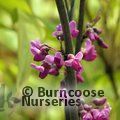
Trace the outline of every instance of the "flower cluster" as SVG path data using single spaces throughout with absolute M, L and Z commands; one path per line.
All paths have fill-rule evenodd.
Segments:
M 35 69 L 39 71 L 39 76 L 42 80 L 44 78 L 49 74 L 53 75 L 57 75 L 59 74 L 59 70 L 63 65 L 64 62 L 63 59 L 61 52 L 56 52 L 54 56 L 53 55 L 49 55 L 48 52 L 50 49 L 51 48 L 45 45 L 46 44 L 41 44 L 37 39 L 36 41 L 32 41 L 31 44 L 31 52 L 33 53 L 34 57 L 34 61 L 38 61 L 41 62 L 41 66 L 40 64 L 39 66 L 32 63 L 31 66 Z
M 79 113 L 82 119 L 83 120 L 109 120 L 109 119 L 111 108 L 107 102 L 106 103 L 106 98 L 104 97 L 102 98 L 97 99 L 99 98 L 97 98 L 92 101 L 92 104 L 94 105 L 90 105 L 83 103 L 82 103 L 79 109 Z
M 102 39 L 99 35 L 103 32 L 102 31 L 98 29 L 93 27 L 93 28 L 90 26 L 88 26 L 86 32 L 85 33 L 86 35 L 92 42 L 97 41 L 98 45 L 103 48 L 108 48 L 108 46 Z
M 60 70 L 62 67 L 62 66 L 66 67 L 70 67 L 75 71 L 76 77 L 78 82 L 83 82 L 83 78 L 81 74 L 82 74 L 83 70 L 83 67 L 81 63 L 82 60 L 91 61 L 95 60 L 97 56 L 97 54 L 94 43 L 96 40 L 98 44 L 99 45 L 104 48 L 107 48 L 108 46 L 101 38 L 99 35 L 101 34 L 101 30 L 99 30 L 96 28 L 95 28 L 88 26 L 85 32 L 86 40 L 83 47 L 80 50 L 76 55 L 72 54 L 68 54 L 67 57 L 67 59 L 64 59 L 64 54 L 60 51 L 65 51 L 63 50 L 54 50 L 54 55 L 50 55 L 49 52 L 51 50 L 53 50 L 53 48 L 45 44 L 40 43 L 40 41 L 38 40 L 31 41 L 31 46 L 30 48 L 34 58 L 34 61 L 36 61 L 40 63 L 40 65 L 37 65 L 32 63 L 31 66 L 38 71 L 39 71 L 39 76 L 41 79 L 45 78 L 48 74 L 53 75 L 58 75 Z M 77 37 L 80 31 L 76 29 L 78 28 L 77 27 L 76 22 L 72 20 L 69 24 L 70 31 L 71 37 L 72 39 Z M 64 41 L 62 26 L 60 23 L 56 28 L 55 32 L 53 32 L 53 36 L 57 38 L 60 42 Z
M 70 31 L 71 37 L 72 38 L 76 38 L 78 36 L 79 30 L 77 30 L 76 22 L 72 20 L 69 24 Z M 63 34 L 62 25 L 60 24 L 56 27 L 56 31 L 54 33 L 53 31 L 53 36 L 57 38 L 59 40 L 63 40 Z

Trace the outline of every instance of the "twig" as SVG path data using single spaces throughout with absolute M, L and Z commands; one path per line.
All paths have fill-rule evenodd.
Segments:
M 71 21 L 73 19 L 74 9 L 75 0 L 71 0 L 71 7 L 69 13 L 69 21 Z
M 63 0 L 65 1 L 65 5 L 67 13 L 68 15 L 69 11 L 68 2 L 67 0 Z
M 75 53 L 76 53 L 80 50 L 82 43 L 83 38 L 82 40 L 83 37 L 82 36 L 83 31 L 84 17 L 84 12 L 85 0 L 80 0 L 80 4 L 79 13 L 78 28 L 79 32 L 80 31 L 76 40 L 76 48 Z

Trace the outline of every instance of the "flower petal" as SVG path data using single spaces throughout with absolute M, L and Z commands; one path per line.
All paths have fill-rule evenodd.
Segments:
M 56 68 L 52 68 L 49 70 L 49 74 L 54 75 L 58 75 L 59 73 L 58 69 Z
M 75 55 L 75 59 L 79 60 L 80 61 L 81 61 L 83 57 L 83 53 L 81 51 L 79 52 Z
M 72 62 L 72 68 L 77 71 L 80 71 L 82 68 L 81 64 L 78 62 L 80 61 L 74 60 Z
M 106 98 L 104 97 L 102 98 L 95 98 L 93 101 L 94 104 L 98 106 L 104 105 L 106 101 Z
M 42 66 L 38 66 L 32 63 L 31 62 L 31 67 L 41 72 L 43 72 L 44 71 L 44 67 Z
M 73 59 L 70 59 L 65 61 L 65 66 L 71 67 L 72 65 L 72 63 Z
M 87 39 L 85 43 L 85 49 L 88 50 L 91 48 L 92 44 L 92 43 L 90 39 Z
M 46 55 L 45 59 L 43 60 L 50 65 L 52 65 L 54 62 L 54 56 L 50 55 Z
M 76 22 L 73 20 L 69 23 L 70 29 L 71 32 L 76 29 Z
M 83 77 L 82 77 L 80 72 L 77 72 L 76 75 L 77 81 L 78 83 L 82 83 L 84 81 Z
M 56 30 L 58 31 L 62 31 L 62 25 L 60 24 L 56 26 Z
M 41 45 L 42 45 L 39 40 L 32 40 L 31 43 L 31 47 L 35 47 L 39 49 L 40 49 Z
M 103 40 L 99 39 L 98 41 L 98 45 L 102 47 L 103 48 L 108 48 L 109 47 Z
M 32 54 L 35 55 L 40 53 L 40 50 L 39 49 L 35 47 L 31 47 L 30 49 Z
M 78 36 L 79 32 L 79 30 L 72 30 L 71 32 L 71 36 L 74 38 L 76 38 Z
M 34 61 L 40 61 L 44 60 L 44 59 L 46 55 L 39 53 L 41 54 L 36 54 L 34 57 Z

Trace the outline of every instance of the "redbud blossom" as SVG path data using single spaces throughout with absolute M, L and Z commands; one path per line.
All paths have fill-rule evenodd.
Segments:
M 65 61 L 65 65 L 69 67 L 72 67 L 74 70 L 79 72 L 82 68 L 82 64 L 81 66 L 80 62 L 82 59 L 83 55 L 81 51 L 79 52 L 74 56 L 73 54 L 69 54 L 68 56 L 68 60 Z
M 30 49 L 34 57 L 34 61 L 40 61 L 44 60 L 45 56 L 48 54 L 49 48 L 40 43 L 40 41 L 38 40 L 34 40 L 36 41 L 31 41 L 31 45 Z
M 74 38 L 76 38 L 78 36 L 79 30 L 77 30 L 77 26 L 75 21 L 73 19 L 69 24 L 71 37 Z M 60 24 L 56 27 L 56 31 L 54 33 L 53 31 L 53 36 L 58 38 L 60 40 L 64 39 L 63 38 L 63 32 L 61 24 Z
M 85 47 L 83 53 L 83 59 L 87 61 L 92 61 L 96 59 L 97 55 L 95 48 L 95 46 L 91 44 L 93 43 L 89 40 L 91 39 L 87 39 L 85 45 Z
M 104 97 L 102 98 L 95 98 L 93 101 L 93 102 L 96 106 L 100 106 L 105 104 L 106 100 L 106 98 Z

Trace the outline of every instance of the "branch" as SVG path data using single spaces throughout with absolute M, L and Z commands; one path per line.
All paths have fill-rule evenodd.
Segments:
M 65 1 L 65 5 L 67 13 L 68 14 L 69 13 L 69 9 L 68 2 L 67 0 L 63 0 Z
M 82 35 L 83 31 L 84 17 L 84 12 L 85 0 L 80 0 L 80 4 L 79 13 L 78 28 L 79 32 L 80 31 L 76 40 L 76 48 L 75 53 L 77 53 L 80 49 L 83 41 L 82 37 L 83 39 Z
M 69 27 L 69 22 L 66 10 L 64 4 L 63 0 L 56 0 L 57 8 L 59 13 L 60 19 L 61 22 L 64 35 L 65 47 L 65 52 L 66 54 L 73 53 L 73 49 L 72 45 L 70 32 Z
M 73 53 L 73 48 L 71 38 L 69 26 L 69 22 L 68 17 L 64 4 L 63 0 L 55 0 L 56 2 L 57 8 L 58 10 L 61 23 L 64 35 L 65 49 L 65 61 L 67 57 L 66 56 L 67 54 L 72 53 Z M 65 82 L 66 82 L 67 90 L 71 89 L 75 89 L 76 85 L 76 81 L 74 71 L 72 68 L 68 67 L 66 67 Z M 78 112 L 76 108 L 76 106 L 69 106 L 65 107 L 66 116 L 66 120 L 70 120 L 71 117 L 71 120 L 78 120 Z
M 74 9 L 75 0 L 71 0 L 71 7 L 69 13 L 69 20 L 71 21 L 73 19 Z

